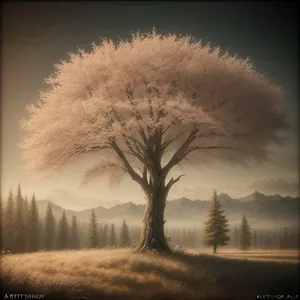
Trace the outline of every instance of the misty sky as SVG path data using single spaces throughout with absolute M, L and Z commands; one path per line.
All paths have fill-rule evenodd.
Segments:
M 35 191 L 38 200 L 49 198 L 64 207 L 77 210 L 100 205 L 107 207 L 124 202 L 144 203 L 144 196 L 139 187 L 128 178 L 124 179 L 119 187 L 111 187 L 105 176 L 93 181 L 85 188 L 79 186 L 82 167 L 80 164 L 71 167 L 55 179 L 40 181 L 25 172 L 25 163 L 16 144 L 22 140 L 22 133 L 18 121 L 26 116 L 25 105 L 36 102 L 40 90 L 46 88 L 44 81 L 54 70 L 53 65 L 63 59 L 68 59 L 67 52 L 74 52 L 78 48 L 89 49 L 92 42 L 97 42 L 99 37 L 118 38 L 127 38 L 135 31 L 150 31 L 154 25 L 159 31 L 180 34 L 188 34 L 226 49 L 231 53 L 237 53 L 242 57 L 250 57 L 259 71 L 268 75 L 273 82 L 283 86 L 287 95 L 285 105 L 292 124 L 287 143 L 284 147 L 271 149 L 272 153 L 268 162 L 246 169 L 236 166 L 220 165 L 211 169 L 204 168 L 175 170 L 174 175 L 183 172 L 187 174 L 171 191 L 169 199 L 178 198 L 184 196 L 191 199 L 209 199 L 215 187 L 219 192 L 225 192 L 234 197 L 243 196 L 256 190 L 269 194 L 277 194 L 295 196 L 298 192 L 299 175 L 298 122 L 298 82 L 297 77 L 298 35 L 297 28 L 298 19 L 296 3 L 248 2 L 180 2 L 146 2 L 142 3 L 130 2 L 58 2 L 6 3 L 2 4 L 2 115 L 1 149 L 2 153 L 1 178 L 1 194 L 6 198 L 10 187 L 14 192 L 19 181 L 22 185 L 24 193 L 30 196 Z

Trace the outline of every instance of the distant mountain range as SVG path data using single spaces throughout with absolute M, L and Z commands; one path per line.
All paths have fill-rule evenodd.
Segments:
M 299 222 L 299 207 L 300 201 L 299 197 L 294 198 L 290 197 L 283 197 L 279 195 L 272 195 L 268 196 L 257 192 L 255 192 L 245 197 L 233 199 L 228 195 L 223 193 L 217 196 L 226 212 L 226 215 L 233 227 L 241 222 L 243 214 L 247 215 L 249 221 L 253 228 L 259 228 L 264 227 L 268 228 L 276 226 L 277 227 L 293 225 Z M 165 216 L 167 221 L 166 226 L 171 227 L 197 227 L 202 226 L 205 219 L 210 202 L 209 200 L 191 200 L 183 197 L 175 200 L 167 201 Z M 141 221 L 145 210 L 145 205 L 128 202 L 129 203 L 119 204 L 107 209 L 101 206 L 96 207 L 95 211 L 99 223 L 115 223 L 117 227 L 125 218 L 127 223 L 133 225 L 141 225 Z M 74 211 L 65 209 L 66 215 L 69 220 L 75 215 L 78 221 L 82 223 L 90 221 L 91 209 L 87 209 L 80 211 Z M 49 200 L 42 200 L 37 202 L 40 215 L 45 216 L 46 211 Z M 55 218 L 59 219 L 64 209 L 59 205 L 52 203 L 52 207 Z

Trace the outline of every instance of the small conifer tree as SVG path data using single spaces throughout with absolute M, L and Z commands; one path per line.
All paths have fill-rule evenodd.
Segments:
M 2 247 L 3 247 L 5 251 L 7 251 L 11 252 L 12 250 L 13 243 L 12 242 L 12 238 L 14 231 L 14 212 L 15 206 L 14 208 L 13 194 L 11 190 L 10 190 L 7 203 L 5 209 L 3 219 L 3 228 L 5 229 L 3 233 L 3 242 Z
M 106 222 L 105 225 L 103 227 L 102 237 L 103 241 L 103 247 L 109 246 L 108 245 L 109 241 L 108 240 L 108 225 Z
M 80 245 L 79 234 L 78 229 L 77 220 L 75 215 L 73 215 L 72 220 L 70 232 L 70 241 L 69 246 L 70 244 L 70 249 L 79 249 Z
M 110 246 L 115 247 L 117 245 L 117 241 L 116 237 L 115 228 L 114 224 L 111 225 L 110 236 Z
M 218 246 L 223 246 L 227 245 L 230 240 L 227 234 L 229 230 L 228 227 L 228 221 L 224 215 L 225 210 L 222 210 L 222 206 L 217 199 L 217 194 L 215 190 L 214 192 L 210 209 L 209 207 L 208 219 L 205 223 L 204 234 L 204 244 L 208 246 L 213 246 L 213 253 L 215 254 Z
M 92 209 L 92 210 L 89 227 L 88 238 L 88 247 L 91 248 L 98 248 L 99 246 L 99 242 L 98 227 L 96 215 L 94 209 Z
M 57 247 L 59 250 L 66 249 L 68 248 L 69 234 L 69 227 L 65 212 L 64 210 L 58 226 L 57 235 Z
M 52 210 L 52 206 L 50 202 L 47 207 L 47 210 L 45 218 L 44 227 L 44 246 L 46 250 L 51 250 L 54 248 L 55 244 L 55 220 Z
M 243 250 L 248 250 L 251 246 L 251 230 L 250 226 L 246 217 L 246 215 L 244 215 L 242 221 L 240 228 L 240 248 Z
M 28 250 L 31 251 L 37 251 L 39 248 L 39 230 L 40 226 L 38 210 L 36 202 L 35 194 L 33 194 L 29 210 L 28 217 Z
M 125 247 L 130 245 L 130 238 L 128 224 L 127 226 L 126 222 L 124 218 L 123 223 L 121 228 L 120 241 L 121 246 L 125 246 Z

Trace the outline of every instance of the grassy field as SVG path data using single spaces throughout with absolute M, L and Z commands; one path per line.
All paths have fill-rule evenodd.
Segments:
M 201 253 L 194 251 L 180 252 L 167 256 L 160 255 L 153 253 L 137 253 L 130 249 L 118 249 L 114 250 L 91 250 L 48 252 L 42 252 L 27 254 L 3 255 L 1 265 L 2 300 L 6 293 L 32 293 L 45 294 L 44 299 L 130 299 L 135 300 L 182 299 L 186 300 L 203 299 L 229 299 L 233 300 L 250 299 L 257 299 L 257 295 L 268 294 L 298 294 L 299 264 L 299 251 L 221 251 L 216 255 Z
M 228 258 L 239 259 L 245 259 L 255 261 L 283 262 L 299 264 L 300 252 L 296 250 L 251 250 L 247 251 L 227 250 L 222 250 L 222 249 L 218 251 L 217 256 Z M 200 251 L 190 251 L 190 253 L 198 254 L 200 253 L 207 254 L 211 254 L 211 250 Z

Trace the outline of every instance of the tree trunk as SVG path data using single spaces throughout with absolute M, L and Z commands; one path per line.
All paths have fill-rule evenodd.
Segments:
M 213 253 L 216 254 L 217 249 L 217 245 L 214 245 L 213 249 Z
M 170 253 L 171 251 L 167 243 L 164 233 L 164 213 L 166 202 L 166 197 L 164 194 L 164 189 L 158 189 L 149 196 L 146 206 L 145 214 L 143 220 L 143 228 L 140 243 L 138 249 L 143 251 L 148 250 L 152 250 L 157 251 L 163 253 Z

